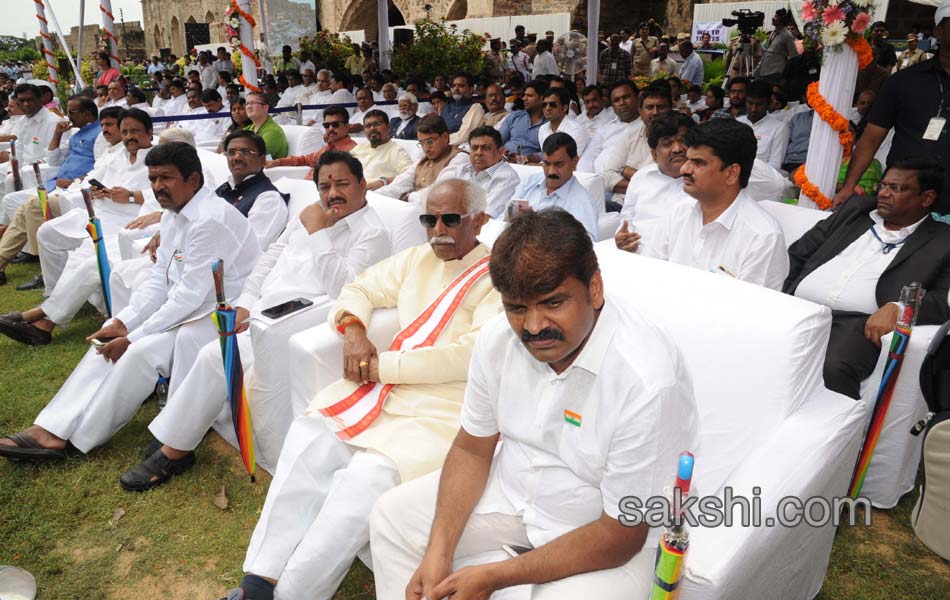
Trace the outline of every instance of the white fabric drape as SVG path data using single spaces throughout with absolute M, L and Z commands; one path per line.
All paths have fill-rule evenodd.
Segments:
M 86 86 L 81 77 L 76 58 L 73 57 L 71 52 L 53 11 L 51 6 L 47 5 L 46 10 L 47 16 L 51 25 L 52 25 L 62 47 L 66 52 L 68 60 L 74 71 L 76 78 L 78 89 Z M 77 57 L 82 55 L 77 53 Z
M 817 116 L 813 121 L 805 170 L 808 179 L 820 189 L 821 193 L 830 198 L 834 196 L 836 183 L 842 157 L 842 151 L 837 132 Z M 826 51 L 819 86 L 820 93 L 839 114 L 846 115 L 851 108 L 858 68 L 857 57 L 853 50 L 845 44 L 837 51 Z M 802 193 L 799 199 L 799 206 L 814 207 L 814 203 Z
M 389 69 L 390 65 L 390 36 L 388 12 L 389 12 L 388 4 L 388 0 L 377 0 L 378 36 L 379 65 L 381 70 Z
M 41 1 L 36 1 L 35 7 L 41 35 L 44 53 L 44 58 L 48 65 L 49 79 L 54 85 L 58 82 L 59 77 L 55 64 L 55 60 L 51 59 L 53 55 L 52 50 L 52 44 L 50 39 L 44 11 L 44 3 Z
M 598 72 L 598 60 L 599 54 L 598 33 L 600 17 L 600 0 L 589 0 L 587 10 L 587 19 L 588 23 L 587 32 L 587 56 L 586 77 L 588 86 L 596 84 Z
M 118 59 L 118 50 L 116 40 L 116 34 L 114 20 L 111 5 L 111 0 L 100 0 L 100 8 L 102 15 L 103 28 L 111 34 L 109 41 L 109 51 L 111 58 L 111 66 L 118 69 L 120 65 Z M 81 38 L 81 29 L 80 36 Z
M 242 53 L 242 74 L 247 83 L 254 87 L 258 87 L 257 71 L 256 63 L 250 58 Z M 253 54 L 255 49 L 255 46 L 252 26 L 246 20 L 241 17 L 239 30 L 241 43 Z M 250 0 L 238 0 L 238 4 L 241 10 L 250 14 Z M 262 22 L 265 20 L 262 14 Z

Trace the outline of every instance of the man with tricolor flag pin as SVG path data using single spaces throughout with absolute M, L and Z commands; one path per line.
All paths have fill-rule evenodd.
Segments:
M 456 432 L 475 337 L 482 325 L 500 312 L 501 304 L 488 276 L 488 248 L 476 239 L 487 219 L 485 191 L 470 182 L 450 178 L 431 187 L 420 219 L 430 243 L 410 248 L 371 267 L 342 288 L 328 321 L 343 337 L 344 378 L 321 390 L 304 415 L 294 420 L 287 434 L 267 498 L 248 548 L 241 586 L 229 592 L 228 600 L 270 600 L 274 598 L 332 598 L 358 551 L 369 541 L 369 514 L 377 498 L 393 487 L 439 468 Z M 367 337 L 366 327 L 375 308 L 397 308 L 401 329 L 386 352 L 377 349 Z
M 400 486 L 379 498 L 371 517 L 371 547 L 378 600 L 465 598 L 487 598 L 504 589 L 504 598 L 629 600 L 649 598 L 661 529 L 622 518 L 621 504 L 634 497 L 647 506 L 650 499 L 664 496 L 670 469 L 683 449 L 696 449 L 697 414 L 689 375 L 683 358 L 670 338 L 622 300 L 606 294 L 593 245 L 583 226 L 565 211 L 550 209 L 518 216 L 493 244 L 490 266 L 491 281 L 501 295 L 505 314 L 484 325 L 473 352 L 458 434 L 441 471 Z

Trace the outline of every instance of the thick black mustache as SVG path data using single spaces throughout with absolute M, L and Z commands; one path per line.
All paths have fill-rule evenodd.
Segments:
M 550 327 L 542 330 L 536 334 L 532 334 L 525 330 L 524 329 L 521 335 L 521 341 L 524 343 L 528 343 L 536 341 L 546 341 L 551 340 L 564 341 L 565 339 L 563 333 L 556 329 Z

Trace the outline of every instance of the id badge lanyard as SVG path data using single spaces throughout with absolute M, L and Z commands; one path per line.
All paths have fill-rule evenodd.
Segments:
M 946 125 L 946 118 L 942 115 L 945 111 L 945 101 L 943 81 L 939 72 L 934 71 L 938 81 L 939 91 L 938 104 L 936 116 L 930 119 L 923 134 L 923 139 L 929 141 L 938 141 Z

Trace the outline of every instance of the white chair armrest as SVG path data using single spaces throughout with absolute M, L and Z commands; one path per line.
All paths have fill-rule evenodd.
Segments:
M 739 526 L 740 511 L 736 509 L 733 527 L 692 528 L 690 549 L 686 559 L 686 579 L 682 600 L 745 598 L 767 598 L 771 600 L 813 598 L 820 589 L 830 556 L 835 530 L 830 523 L 818 528 L 803 524 L 796 527 L 743 527 Z M 726 485 L 732 488 L 734 497 L 753 498 L 752 487 L 761 487 L 762 518 L 775 517 L 777 504 L 783 497 L 794 496 L 804 502 L 815 495 L 826 499 L 845 496 L 861 441 L 861 425 L 866 409 L 865 404 L 821 388 L 816 391 L 770 435 L 767 442 L 754 449 L 727 479 L 724 487 L 713 494 L 721 499 Z M 701 447 L 697 453 L 696 469 L 703 469 Z M 708 490 L 695 490 L 698 495 L 710 495 Z
M 295 418 L 302 415 L 311 401 L 320 390 L 341 377 L 343 372 L 342 353 L 342 337 L 326 323 L 300 332 L 290 338 L 289 364 L 291 373 L 296 374 L 291 379 L 291 399 Z M 387 349 L 399 329 L 398 313 L 396 309 L 378 309 L 373 312 L 372 318 L 367 327 L 367 333 L 370 340 L 378 349 Z
M 264 169 L 264 174 L 273 182 L 282 178 L 297 179 L 305 179 L 311 167 L 302 166 L 298 167 L 292 166 L 280 166 Z

